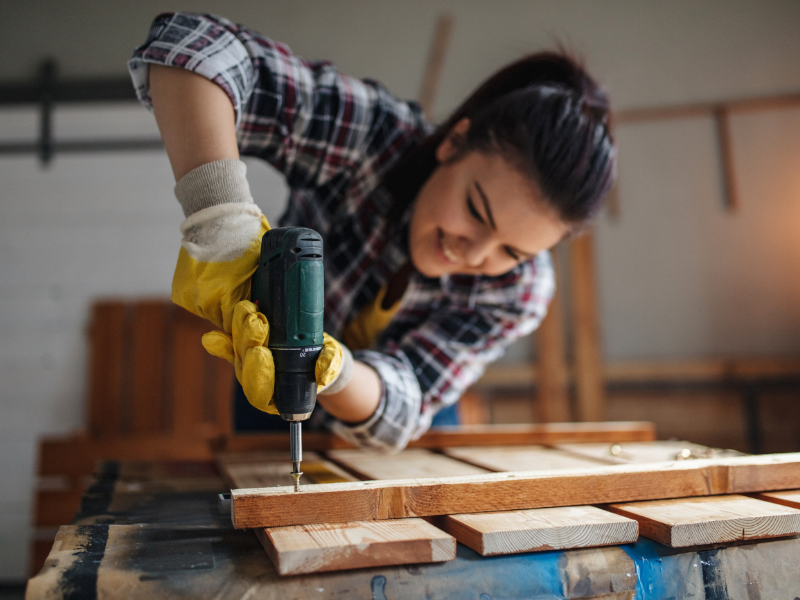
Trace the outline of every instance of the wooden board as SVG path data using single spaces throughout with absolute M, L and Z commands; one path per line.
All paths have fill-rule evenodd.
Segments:
M 503 425 L 481 425 L 439 428 L 428 431 L 417 440 L 409 442 L 408 448 L 436 449 L 459 446 L 474 446 L 552 444 L 575 442 L 595 442 L 616 443 L 655 440 L 655 425 L 650 422 L 632 422 L 523 424 Z M 289 447 L 289 433 L 269 433 L 265 434 L 248 434 L 227 436 L 219 440 L 215 450 L 222 452 L 246 452 L 271 450 L 284 451 Z M 303 433 L 303 446 L 305 450 L 354 449 L 353 445 L 329 433 Z
M 143 300 L 135 303 L 133 309 L 136 326 L 132 328 L 131 337 L 133 361 L 129 367 L 131 371 L 131 431 L 138 434 L 164 431 L 168 430 L 169 416 L 166 410 L 167 406 L 168 382 L 166 378 L 167 354 L 171 348 L 167 341 L 168 326 L 175 311 L 174 307 L 160 300 Z
M 637 521 L 591 506 L 572 506 L 492 513 L 464 514 L 446 516 L 436 523 L 460 542 L 485 556 L 524 552 L 609 545 L 635 542 L 638 535 Z
M 691 460 L 641 465 L 617 465 L 592 469 L 517 473 L 513 472 L 432 479 L 373 481 L 306 486 L 298 493 L 287 487 L 232 490 L 232 519 L 236 528 L 265 527 L 426 516 L 633 501 L 792 489 L 800 487 L 800 452 L 719 459 Z
M 455 559 L 456 539 L 421 519 L 413 518 L 376 522 L 359 522 L 283 527 L 255 530 L 259 539 L 280 575 L 296 575 L 338 570 L 418 563 L 425 563 L 449 561 Z
M 752 495 L 756 498 L 762 500 L 800 509 L 800 490 L 788 490 L 790 491 L 769 492 Z
M 88 391 L 88 429 L 94 438 L 109 438 L 119 434 L 123 424 L 123 372 L 122 368 L 125 345 L 125 334 L 128 323 L 126 307 L 120 303 L 111 301 L 106 302 L 100 301 L 93 306 L 90 329 L 90 361 Z
M 705 446 L 684 441 L 656 441 L 652 442 L 606 443 L 574 443 L 556 444 L 556 448 L 578 455 L 602 460 L 608 463 L 623 464 L 640 464 L 676 460 L 690 458 L 711 458 L 715 455 L 716 451 Z
M 118 469 L 114 484 L 114 495 L 127 494 L 144 494 L 171 492 L 186 493 L 206 491 L 219 493 L 228 490 L 223 482 L 216 467 L 212 461 L 128 461 L 117 464 Z
M 495 472 L 514 471 L 549 470 L 598 466 L 611 464 L 611 462 L 603 459 L 579 456 L 562 450 L 546 448 L 542 446 L 500 446 L 496 447 L 474 447 L 450 448 L 443 450 L 447 455 Z
M 92 474 L 99 460 L 211 460 L 213 456 L 208 440 L 200 438 L 179 438 L 163 434 L 154 434 L 112 439 L 95 440 L 81 435 L 45 438 L 40 441 L 38 474 L 42 476 L 55 475 L 76 476 Z
M 614 504 L 606 507 L 618 514 L 638 520 L 641 535 L 672 547 L 682 547 L 722 543 L 734 541 L 786 536 L 800 533 L 800 510 L 739 495 L 663 500 L 625 504 Z
M 566 422 L 572 420 L 569 392 L 569 371 L 567 363 L 567 351 L 563 310 L 563 295 L 559 256 L 564 245 L 559 243 L 551 252 L 556 283 L 555 291 L 545 316 L 535 333 L 536 355 L 537 390 L 534 404 L 536 421 L 541 423 L 556 422 Z
M 597 290 L 595 273 L 594 246 L 592 230 L 588 229 L 584 234 L 574 238 L 569 244 L 569 273 L 572 328 L 574 347 L 575 377 L 577 421 L 602 421 L 606 419 L 606 403 L 605 384 L 596 296 Z
M 259 453 L 224 454 L 217 457 L 217 463 L 225 481 L 233 488 L 288 486 L 294 486 L 294 481 L 291 475 L 292 465 L 287 452 L 263 452 Z M 305 452 L 302 464 L 303 475 L 301 479 L 301 485 L 358 481 L 357 479 L 331 462 L 324 459 L 315 453 Z
M 488 473 L 486 469 L 459 461 L 449 457 L 422 449 L 408 449 L 397 454 L 390 454 L 357 450 L 333 450 L 328 452 L 328 457 L 359 475 L 362 479 L 375 480 L 400 479 L 413 479 L 418 478 L 481 474 Z

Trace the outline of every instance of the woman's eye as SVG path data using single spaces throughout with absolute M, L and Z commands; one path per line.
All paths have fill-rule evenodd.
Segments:
M 520 259 L 519 255 L 512 250 L 511 248 L 505 247 L 505 252 L 512 258 L 517 261 L 521 260 Z
M 484 222 L 483 218 L 476 208 L 470 196 L 468 194 L 467 201 L 468 209 L 472 217 L 473 217 L 477 220 L 482 223 Z

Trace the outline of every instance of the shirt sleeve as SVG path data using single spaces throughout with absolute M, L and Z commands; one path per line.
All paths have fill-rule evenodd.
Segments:
M 417 104 L 397 100 L 377 82 L 352 78 L 342 74 L 331 63 L 306 61 L 294 55 L 288 47 L 222 18 L 210 15 L 167 13 L 156 17 L 146 42 L 135 50 L 128 66 L 138 97 L 145 106 L 152 108 L 149 87 L 149 64 L 158 64 L 186 69 L 210 79 L 227 93 L 235 109 L 238 141 L 242 154 L 260 157 L 282 172 L 291 188 L 309 188 L 333 184 L 341 174 L 351 178 L 356 171 L 369 172 L 370 163 L 406 144 L 411 133 L 419 130 L 424 121 Z
M 555 289 L 554 272 L 549 254 L 545 252 L 502 277 L 466 277 L 461 281 L 450 281 L 451 287 L 443 302 L 417 326 L 410 329 L 397 340 L 392 340 L 390 329 L 381 339 L 379 351 L 354 352 L 354 357 L 375 369 L 382 382 L 382 396 L 376 413 L 366 422 L 351 426 L 335 421 L 331 426 L 334 432 L 355 444 L 391 452 L 402 450 L 409 441 L 422 435 L 430 426 L 432 418 L 438 410 L 455 403 L 469 386 L 479 379 L 488 364 L 501 356 L 509 344 L 519 337 L 533 331 L 543 319 Z M 424 305 L 427 298 L 404 298 L 404 304 Z

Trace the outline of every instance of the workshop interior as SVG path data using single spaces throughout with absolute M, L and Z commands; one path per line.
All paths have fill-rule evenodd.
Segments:
M 375 0 L 105 1 L 2 2 L 0 85 L 0 598 L 340 597 L 357 598 L 792 598 L 799 595 L 800 509 L 800 3 L 795 1 L 451 0 L 380 2 Z M 455 326 L 408 326 L 422 311 L 437 315 L 460 300 L 461 274 L 415 271 L 415 246 L 406 265 L 390 263 L 375 309 L 385 320 L 361 350 L 331 328 L 346 297 L 365 307 L 354 286 L 377 291 L 360 269 L 341 275 L 364 256 L 340 250 L 351 238 L 329 227 L 325 211 L 285 224 L 280 215 L 308 216 L 307 204 L 292 212 L 296 183 L 351 160 L 359 170 L 399 149 L 400 142 L 356 159 L 340 147 L 366 127 L 377 140 L 396 124 L 379 111 L 391 109 L 431 136 L 484 80 L 512 61 L 545 50 L 569 56 L 596 80 L 611 104 L 601 128 L 612 140 L 609 188 L 597 213 L 565 231 L 550 250 L 555 287 L 531 288 L 553 296 L 535 321 L 508 322 L 471 363 L 469 340 L 490 334 L 472 312 Z M 204 133 L 176 141 L 142 85 L 141 69 L 160 63 L 198 73 L 232 98 L 248 94 L 281 112 L 280 127 L 253 109 L 256 100 L 234 100 L 233 116 L 254 208 L 272 226 L 247 247 L 253 267 L 235 283 L 247 291 L 216 312 L 178 302 L 182 264 L 200 273 L 188 222 L 201 223 L 182 200 L 176 147 L 200 148 Z M 388 409 L 391 393 L 414 396 L 384 373 L 403 367 L 419 379 L 415 427 L 385 445 L 371 417 L 337 421 L 334 402 L 353 376 L 363 396 L 377 389 L 375 416 Z M 327 139 L 301 140 L 303 112 L 328 110 L 319 123 L 358 118 L 360 108 L 318 92 L 330 85 L 378 115 Z M 502 235 L 501 207 L 476 194 L 468 203 L 492 240 Z M 465 256 L 447 232 L 461 217 L 442 219 L 438 259 L 446 267 Z M 368 171 L 352 181 L 325 180 L 325 195 L 376 184 L 385 171 Z M 285 127 L 284 148 L 247 152 L 266 129 Z M 377 226 L 366 225 L 363 245 L 383 260 Z M 227 247 L 197 281 L 236 263 Z M 473 370 L 477 375 L 440 412 L 438 403 Z M 402 236 L 416 224 L 390 213 Z M 392 313 L 384 298 L 402 280 Z M 458 309 L 483 314 L 483 298 Z M 270 431 L 259 426 L 265 410 L 275 415 Z M 288 80 L 283 97 L 269 87 Z M 395 326 L 407 334 L 388 342 Z M 437 152 L 453 140 L 446 131 Z

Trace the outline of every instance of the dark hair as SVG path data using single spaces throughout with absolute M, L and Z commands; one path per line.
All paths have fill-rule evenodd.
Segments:
M 522 172 L 538 183 L 546 200 L 566 223 L 580 225 L 595 215 L 616 177 L 616 154 L 610 130 L 610 110 L 607 94 L 575 60 L 562 53 L 544 52 L 528 56 L 502 69 L 485 82 L 430 136 L 396 165 L 384 178 L 403 210 L 413 201 L 421 186 L 437 166 L 435 150 L 460 120 L 469 118 L 470 126 L 463 138 L 452 138 L 458 150 L 456 160 L 468 152 L 500 153 Z

